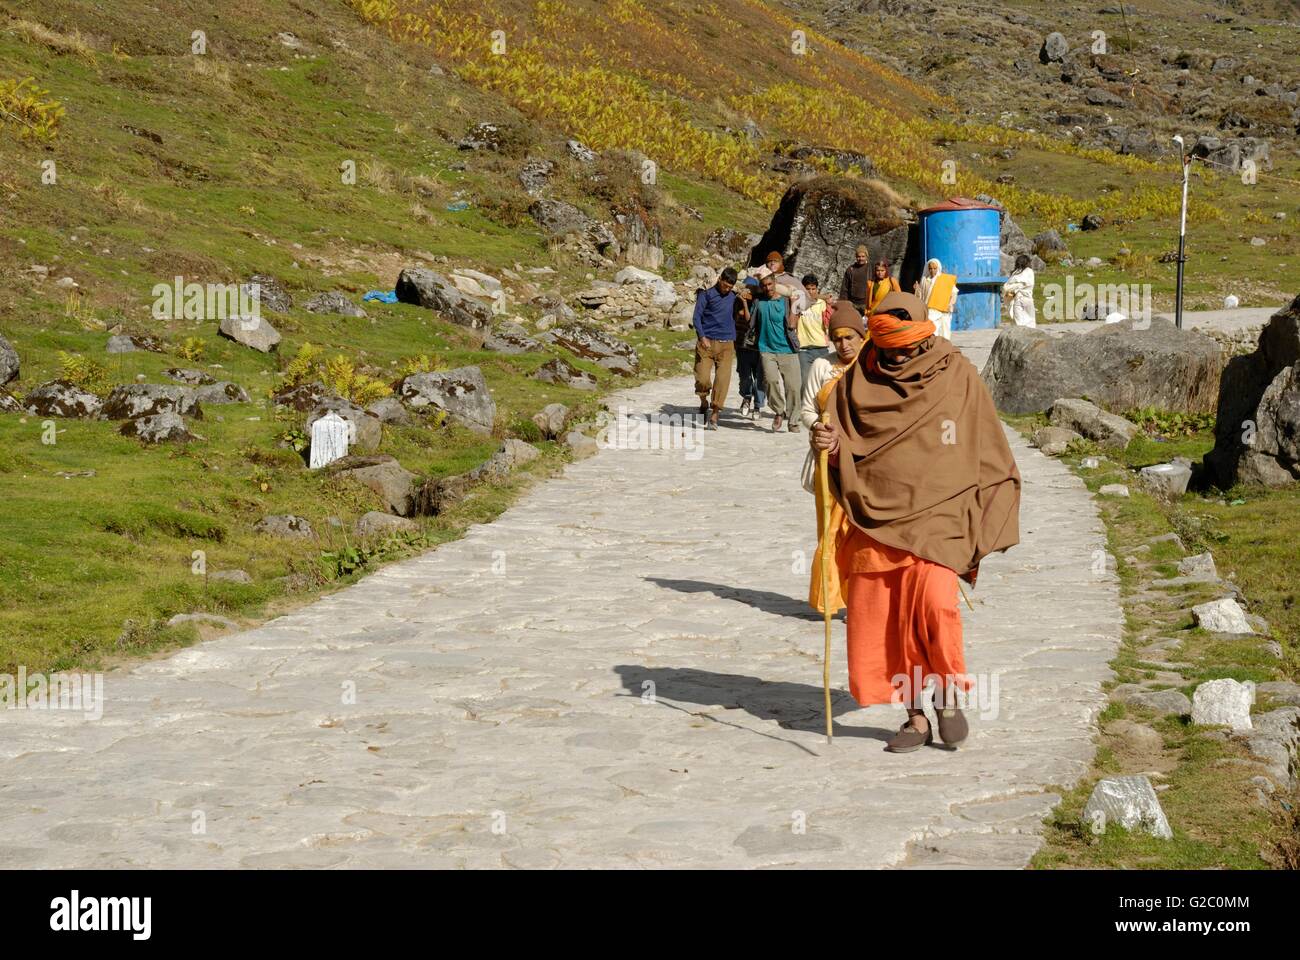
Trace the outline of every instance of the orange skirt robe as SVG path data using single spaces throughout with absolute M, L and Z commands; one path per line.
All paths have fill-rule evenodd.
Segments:
M 890 703 L 919 704 L 922 687 L 935 675 L 944 686 L 968 691 L 974 683 L 966 676 L 956 571 L 879 542 L 851 523 L 839 503 L 833 499 L 829 524 L 823 529 L 820 463 L 815 493 L 819 543 L 813 560 L 809 599 L 812 608 L 824 613 L 822 566 L 827 563 L 829 606 L 832 613 L 847 606 L 847 656 L 851 694 L 860 705 Z M 825 410 L 830 394 L 846 368 L 840 368 L 818 395 L 818 409 Z
M 958 578 L 954 570 L 876 541 L 855 526 L 838 546 L 838 564 L 847 579 L 847 657 L 851 694 L 860 705 L 895 703 L 907 706 L 920 705 L 922 688 L 936 677 L 942 689 L 968 690 L 974 685 L 965 668 L 962 621 L 958 604 Z

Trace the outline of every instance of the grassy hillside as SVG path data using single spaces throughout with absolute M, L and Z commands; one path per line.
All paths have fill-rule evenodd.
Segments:
M 553 399 L 590 410 L 593 396 L 529 379 L 549 353 L 510 357 L 482 352 L 477 336 L 414 307 L 370 305 L 365 321 L 313 314 L 297 307 L 271 319 L 286 337 L 278 356 L 255 354 L 217 337 L 214 323 L 153 318 L 151 288 L 178 275 L 201 282 L 236 282 L 256 272 L 276 275 L 301 303 L 314 291 L 389 289 L 402 266 L 432 262 L 520 272 L 537 291 L 567 297 L 593 270 L 549 243 L 531 219 L 517 173 L 528 156 L 554 161 L 553 193 L 604 219 L 622 197 L 597 186 L 563 146 L 573 136 L 600 151 L 639 151 L 657 165 L 653 215 L 671 257 L 719 227 L 761 229 L 788 180 L 773 164 L 789 141 L 866 154 L 877 173 L 917 205 L 951 194 L 994 193 L 1031 232 L 1100 212 L 1109 225 L 1095 234 L 1068 234 L 1075 255 L 1106 260 L 1093 279 L 1170 285 L 1174 267 L 1155 262 L 1171 245 L 1177 209 L 1177 165 L 1080 146 L 1056 136 L 967 116 L 953 89 L 838 45 L 789 12 L 757 0 L 645 3 L 640 0 L 497 0 L 469 7 L 423 0 L 228 0 L 0 1 L 0 329 L 23 358 L 15 396 L 70 369 L 88 371 L 106 385 L 160 377 L 166 367 L 205 366 L 248 389 L 252 403 L 211 409 L 189 448 L 145 448 L 117 436 L 115 423 L 62 421 L 51 445 L 39 419 L 0 413 L 0 569 L 0 669 L 80 662 L 182 640 L 157 626 L 173 613 L 201 609 L 252 617 L 333 584 L 340 572 L 320 556 L 344 544 L 352 519 L 376 503 L 367 492 L 306 473 L 281 441 L 302 419 L 277 414 L 266 398 L 288 358 L 308 341 L 384 380 L 421 354 L 444 366 L 480 363 L 500 405 L 498 434 L 528 436 L 528 416 Z M 1245 303 L 1272 302 L 1300 283 L 1293 193 L 1199 173 L 1193 190 L 1191 306 L 1236 290 Z M 386 428 L 383 449 L 423 476 L 454 474 L 482 460 L 496 443 L 456 429 Z M 324 542 L 286 547 L 249 532 L 258 515 L 292 511 L 309 517 Z M 427 521 L 410 549 L 447 537 L 507 503 L 509 490 L 488 490 L 459 514 Z M 643 329 L 627 335 L 644 354 L 646 373 L 680 368 L 679 332 Z M 193 551 L 206 550 L 211 569 L 237 565 L 254 575 L 253 585 L 216 585 L 190 573 Z M 508 134 L 500 151 L 459 151 L 457 141 L 479 121 L 492 121 Z M 104 354 L 110 331 L 157 336 L 164 353 Z M 816 161 L 825 169 L 855 175 L 852 159 Z M 1291 156 L 1279 154 L 1275 171 L 1300 178 Z M 691 261 L 683 254 L 665 272 L 681 277 Z M 612 374 L 580 361 L 609 389 Z M 538 314 L 523 296 L 515 305 L 526 319 Z M 542 473 L 562 458 L 549 450 Z

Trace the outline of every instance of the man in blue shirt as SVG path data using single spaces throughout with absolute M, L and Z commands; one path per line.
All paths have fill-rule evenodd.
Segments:
M 695 364 L 696 395 L 700 398 L 700 415 L 709 415 L 705 429 L 716 430 L 718 418 L 729 389 L 735 348 L 736 328 L 735 324 L 736 296 L 733 290 L 737 277 L 735 269 L 728 267 L 722 271 L 716 284 L 697 293 L 693 321 L 697 337 Z

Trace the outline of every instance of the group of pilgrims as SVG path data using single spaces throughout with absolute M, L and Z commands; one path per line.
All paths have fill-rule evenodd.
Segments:
M 911 294 L 902 290 L 886 260 L 868 266 L 867 249 L 859 246 L 836 297 L 823 295 L 815 276 L 795 280 L 776 251 L 742 281 L 733 267 L 725 269 L 714 286 L 698 291 L 693 321 L 696 332 L 696 391 L 706 429 L 717 429 L 735 363 L 740 382 L 741 417 L 755 420 L 766 404 L 774 415 L 772 431 L 808 432 L 809 448 L 802 475 L 803 487 L 816 498 L 817 538 L 808 602 L 819 613 L 846 611 L 849 692 L 860 705 L 892 703 L 903 706 L 908 717 L 885 749 L 910 753 L 936 740 L 953 749 L 967 738 L 969 725 L 962 707 L 976 684 L 965 668 L 959 579 L 974 587 L 982 558 L 1017 544 L 1021 479 L 993 402 L 975 366 L 949 341 L 957 280 L 932 259 Z M 823 488 L 832 500 L 824 512 Z M 1032 312 L 1032 271 L 1028 279 Z

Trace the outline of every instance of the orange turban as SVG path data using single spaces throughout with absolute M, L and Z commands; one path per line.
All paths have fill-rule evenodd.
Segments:
M 935 334 L 937 330 L 935 324 L 927 319 L 927 309 L 924 303 L 914 295 L 900 292 L 891 292 L 883 298 L 867 321 L 867 325 L 871 340 L 877 347 L 888 349 L 899 349 L 908 347 L 920 342 Z M 904 320 L 887 312 L 896 309 L 903 309 L 910 319 Z

